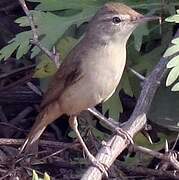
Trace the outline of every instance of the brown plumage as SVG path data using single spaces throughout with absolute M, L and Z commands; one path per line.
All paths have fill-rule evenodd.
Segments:
M 114 13 L 117 13 L 121 15 L 128 15 L 132 17 L 135 17 L 133 16 L 138 17 L 143 16 L 143 15 L 130 8 L 131 7 L 124 5 L 126 4 L 118 3 L 108 3 L 110 4 L 106 4 L 104 7 L 110 11 Z

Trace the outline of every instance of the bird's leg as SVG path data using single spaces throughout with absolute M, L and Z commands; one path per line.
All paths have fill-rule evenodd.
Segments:
M 79 141 L 83 148 L 87 156 L 92 164 L 98 168 L 99 168 L 100 172 L 101 170 L 108 178 L 108 176 L 105 166 L 98 161 L 90 152 L 87 147 L 80 134 L 78 128 L 77 116 L 70 116 L 69 122 L 70 126 L 75 132 Z
M 89 111 L 95 116 L 100 119 L 100 120 L 106 124 L 114 130 L 120 135 L 124 137 L 124 138 L 129 140 L 131 144 L 134 144 L 133 140 L 129 133 L 128 133 L 118 126 L 115 125 L 111 119 L 110 120 L 108 119 L 104 116 L 98 111 L 94 108 L 88 108 L 88 112 Z

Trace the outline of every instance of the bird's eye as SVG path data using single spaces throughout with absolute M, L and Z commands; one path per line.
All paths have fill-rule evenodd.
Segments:
M 122 20 L 118 17 L 113 17 L 112 21 L 113 21 L 114 24 L 119 24 L 121 21 Z

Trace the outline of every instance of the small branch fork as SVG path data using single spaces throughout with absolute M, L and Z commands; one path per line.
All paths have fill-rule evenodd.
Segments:
M 26 5 L 25 0 L 19 0 L 19 2 L 25 13 L 27 17 L 32 31 L 33 39 L 31 42 L 33 44 L 37 46 L 56 64 L 57 68 L 58 67 L 60 66 L 59 55 L 60 54 L 55 51 L 51 52 L 40 43 L 37 30 L 34 23 L 32 14 L 30 12 Z
M 151 73 L 147 78 L 142 77 L 137 73 L 133 71 L 135 70 L 130 69 L 135 75 L 139 76 L 140 79 L 144 81 L 143 87 L 140 95 L 134 110 L 130 118 L 125 124 L 122 129 L 128 133 L 132 137 L 143 128 L 147 120 L 146 115 L 150 107 L 152 100 L 159 85 L 166 72 L 166 65 L 169 60 L 162 57 L 159 62 Z M 96 159 L 107 167 L 110 167 L 115 160 L 129 144 L 129 142 L 118 134 L 110 138 L 102 147 L 96 155 Z M 55 51 L 51 52 L 47 49 L 40 43 L 37 30 L 33 21 L 33 17 L 28 9 L 24 0 L 18 0 L 23 9 L 29 21 L 32 30 L 33 38 L 31 43 L 37 46 L 59 67 L 60 64 L 59 59 L 59 54 Z M 177 160 L 177 155 L 174 153 L 163 154 L 140 146 L 133 146 L 134 150 L 142 152 L 163 160 L 167 161 L 174 167 L 179 171 L 179 163 Z M 82 180 L 94 180 L 92 179 L 98 180 L 102 179 L 102 172 L 97 168 L 92 166 L 83 174 Z M 179 29 L 176 34 L 176 37 L 179 37 Z M 103 115 L 101 115 L 100 119 L 104 119 Z

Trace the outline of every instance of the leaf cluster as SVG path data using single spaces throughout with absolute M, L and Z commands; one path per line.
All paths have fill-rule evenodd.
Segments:
M 50 180 L 50 177 L 45 171 L 44 176 L 45 177 L 41 178 L 39 177 L 35 170 L 33 170 L 32 176 L 32 180 Z
M 171 42 L 173 45 L 167 49 L 164 55 L 164 57 L 169 57 L 175 55 L 169 62 L 166 67 L 171 69 L 168 75 L 166 82 L 166 86 L 170 86 L 171 85 L 178 79 L 179 75 L 179 57 L 178 53 L 177 55 L 175 54 L 179 52 L 179 38 L 176 38 Z M 172 22 L 179 23 L 179 10 L 177 10 L 177 14 L 174 15 L 167 18 L 166 19 L 167 22 Z M 179 82 L 178 82 L 174 84 L 171 90 L 174 91 L 179 91 Z

